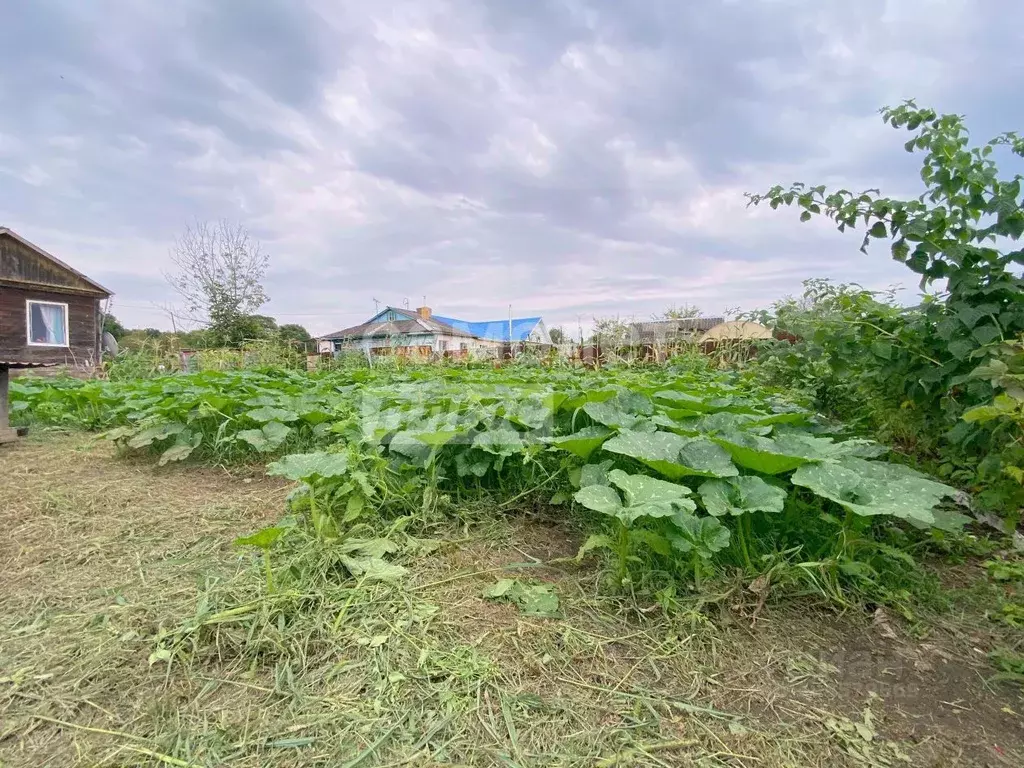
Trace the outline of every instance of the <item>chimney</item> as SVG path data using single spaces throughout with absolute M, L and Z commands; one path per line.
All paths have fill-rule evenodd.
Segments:
M 416 311 L 419 316 L 423 319 L 430 319 L 431 315 L 431 308 L 426 306 L 420 306 Z

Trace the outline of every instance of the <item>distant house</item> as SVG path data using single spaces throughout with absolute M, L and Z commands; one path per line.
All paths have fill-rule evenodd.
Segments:
M 522 344 L 551 344 L 549 333 L 541 317 L 517 318 L 474 322 L 434 315 L 435 319 L 455 328 L 469 333 L 478 339 L 504 343 Z
M 696 340 L 709 330 L 725 322 L 723 317 L 698 317 L 690 318 L 631 323 L 629 327 L 629 340 L 631 344 L 662 346 L 679 341 Z
M 101 303 L 112 295 L 110 291 L 6 227 L 0 227 L 0 442 L 14 438 L 6 420 L 9 370 L 60 365 L 91 367 L 99 362 L 102 330 Z
M 318 338 L 318 348 L 321 353 L 359 350 L 376 355 L 413 355 L 426 356 L 437 354 L 458 357 L 480 352 L 498 354 L 507 344 L 550 344 L 550 338 L 541 318 L 522 318 L 500 321 L 469 322 L 453 318 L 434 315 L 428 306 L 411 310 L 388 307 L 365 322 Z

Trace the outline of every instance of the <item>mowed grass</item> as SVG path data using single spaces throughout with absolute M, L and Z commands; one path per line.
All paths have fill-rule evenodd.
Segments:
M 459 521 L 396 536 L 408 576 L 396 585 L 339 578 L 328 550 L 312 547 L 281 551 L 274 568 L 292 579 L 270 596 L 256 554 L 231 547 L 231 540 L 280 518 L 289 488 L 256 469 L 158 468 L 115 457 L 109 445 L 83 435 L 42 434 L 0 451 L 0 595 L 0 766 L 448 766 L 781 766 L 1024 765 L 1020 692 L 988 683 L 983 649 L 997 640 L 970 610 L 914 639 L 897 623 L 874 623 L 869 613 L 839 616 L 816 604 L 754 591 L 740 582 L 722 585 L 720 599 L 700 609 L 684 599 L 669 608 L 647 597 L 609 595 L 593 558 L 580 567 L 564 561 L 579 545 L 580 535 L 541 508 L 505 513 L 469 508 Z M 526 617 L 510 604 L 484 600 L 480 593 L 501 577 L 548 583 L 561 598 L 561 618 Z

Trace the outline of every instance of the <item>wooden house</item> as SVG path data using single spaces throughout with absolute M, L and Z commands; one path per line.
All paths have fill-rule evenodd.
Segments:
M 9 370 L 64 365 L 91 368 L 99 362 L 102 337 L 102 303 L 112 295 L 110 291 L 6 227 L 0 227 L 0 443 L 14 438 L 14 432 L 9 428 L 7 402 Z

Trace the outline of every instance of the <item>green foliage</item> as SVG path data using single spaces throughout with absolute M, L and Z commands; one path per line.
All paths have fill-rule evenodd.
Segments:
M 990 578 L 995 581 L 1000 582 L 1019 582 L 1024 584 L 1024 561 L 1016 561 L 999 558 L 999 559 L 990 560 L 983 563 Z
M 997 648 L 988 655 L 989 660 L 998 671 L 991 679 L 996 680 L 1002 680 L 1014 682 L 1020 684 L 1024 684 L 1024 654 L 1007 648 Z
M 730 538 L 729 530 L 719 521 L 712 517 L 700 517 L 680 511 L 671 519 L 678 531 L 670 535 L 670 540 L 674 548 L 682 552 L 692 552 L 704 560 L 709 560 L 717 553 L 723 550 L 729 544 Z
M 906 151 L 923 153 L 921 178 L 927 188 L 919 198 L 907 200 L 884 197 L 875 189 L 859 193 L 797 183 L 787 189 L 777 185 L 764 194 L 749 196 L 752 204 L 795 205 L 802 209 L 802 221 L 821 215 L 833 220 L 840 231 L 864 226 L 862 252 L 874 241 L 887 240 L 892 257 L 919 275 L 922 290 L 938 283 L 943 292 L 926 296 L 918 307 L 904 311 L 867 293 L 844 286 L 824 293 L 820 307 L 804 319 L 812 321 L 807 345 L 793 352 L 805 359 L 787 361 L 804 374 L 797 379 L 817 388 L 818 403 L 843 414 L 855 400 L 874 395 L 889 406 L 917 411 L 916 427 L 955 463 L 977 467 L 976 481 L 990 484 L 982 457 L 1003 452 L 1005 438 L 979 418 L 953 426 L 965 411 L 992 400 L 993 384 L 971 374 L 993 347 L 1024 334 L 1024 281 L 1020 273 L 1024 250 L 1013 248 L 1024 232 L 1021 189 L 1022 175 L 1001 179 L 993 155 L 1002 148 L 1024 157 L 1024 139 L 1008 132 L 972 148 L 961 116 L 941 115 L 910 102 L 881 110 L 885 122 L 911 132 Z M 1015 492 L 995 487 L 986 501 L 1007 511 L 1020 506 Z M 847 402 L 822 403 L 822 388 L 833 389 Z M 792 313 L 791 306 L 776 307 L 775 320 Z M 844 367 L 853 371 L 845 386 L 836 384 L 846 373 Z
M 356 369 L 308 373 L 281 369 L 203 372 L 124 382 L 19 379 L 12 385 L 13 409 L 20 418 L 102 430 L 125 452 L 153 455 L 158 462 L 272 460 L 266 471 L 299 483 L 288 503 L 326 548 L 361 546 L 340 565 L 359 579 L 400 578 L 360 536 L 378 523 L 400 525 L 402 520 L 434 521 L 463 510 L 549 499 L 577 518 L 588 536 L 579 556 L 606 549 L 613 554 L 615 582 L 621 586 L 668 573 L 698 583 L 724 569 L 738 566 L 753 574 L 786 559 L 830 563 L 830 597 L 842 593 L 842 584 L 881 583 L 886 566 L 877 555 L 895 528 L 911 543 L 919 534 L 908 523 L 952 531 L 959 519 L 942 505 L 954 490 L 902 467 L 876 460 L 883 448 L 860 439 L 842 439 L 817 416 L 753 382 L 745 374 L 681 367 L 588 371 L 513 366 L 397 369 Z
M 669 478 L 678 479 L 689 475 L 709 477 L 722 477 L 739 474 L 727 453 L 709 439 L 696 437 L 686 438 L 669 431 L 639 432 L 624 430 L 603 445 L 603 450 L 634 458 Z
M 275 589 L 270 555 L 270 551 L 276 542 L 287 533 L 287 528 L 280 526 L 266 527 L 248 536 L 236 538 L 233 542 L 235 546 L 251 546 L 260 549 L 263 553 L 266 584 L 268 593 L 273 593 Z
M 1007 479 L 1009 488 L 1002 493 L 1010 512 L 1007 516 L 1008 528 L 1012 530 L 1019 524 L 1024 503 L 1024 338 L 1014 342 L 995 346 L 991 351 L 992 357 L 973 371 L 969 378 L 988 381 L 996 392 L 988 404 L 980 405 L 966 411 L 962 417 L 965 423 L 982 426 L 988 429 L 994 443 L 1000 446 L 999 452 L 986 457 L 984 463 Z
M 935 510 L 943 498 L 954 494 L 954 489 L 932 480 L 905 466 L 868 461 L 854 457 L 846 457 L 838 461 L 805 465 L 798 468 L 791 478 L 793 484 L 808 488 L 818 495 L 830 499 L 853 513 L 863 516 L 885 515 L 904 520 L 915 525 L 953 531 L 959 530 L 967 520 L 963 515 Z
M 608 473 L 608 481 L 621 490 L 624 496 L 624 501 L 610 486 L 595 484 L 584 486 L 576 493 L 575 498 L 579 503 L 588 508 L 616 518 L 627 528 L 641 518 L 656 518 L 672 516 L 678 508 L 692 511 L 696 509 L 695 503 L 686 497 L 692 492 L 687 487 L 642 475 L 630 475 L 617 468 Z
M 556 618 L 560 616 L 558 595 L 553 591 L 551 585 L 532 585 L 513 579 L 502 579 L 483 591 L 482 596 L 492 600 L 506 600 L 518 606 L 524 615 L 548 618 Z
M 302 344 L 312 341 L 312 337 L 308 331 L 302 325 L 291 323 L 282 324 L 278 329 L 278 335 L 283 341 L 290 342 L 295 342 Z
M 716 517 L 728 515 L 737 516 L 753 512 L 777 513 L 783 511 L 787 493 L 783 488 L 770 484 L 758 476 L 741 476 L 722 480 L 708 480 L 699 487 L 699 494 L 708 513 Z
M 119 343 L 128 331 L 113 314 L 104 314 L 103 321 L 102 331 L 111 334 Z
M 331 454 L 323 452 L 287 455 L 280 460 L 267 465 L 267 473 L 271 475 L 280 475 L 294 481 L 301 481 L 309 483 L 321 480 L 345 476 L 348 469 L 347 457 L 343 454 Z
M 1024 561 L 1018 560 L 1008 560 L 1004 558 L 998 558 L 984 563 L 990 579 L 1000 585 L 1001 595 L 999 604 L 996 609 L 989 612 L 989 618 L 1017 629 L 1024 629 Z

